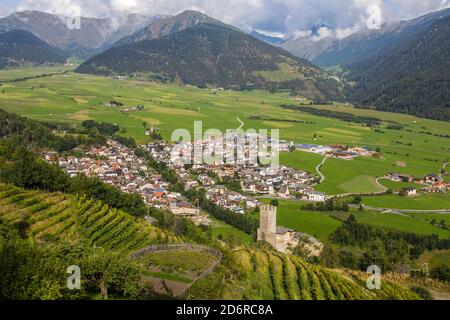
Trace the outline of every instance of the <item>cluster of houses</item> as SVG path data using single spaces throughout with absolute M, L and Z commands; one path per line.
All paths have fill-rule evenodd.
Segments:
M 74 177 L 78 175 L 84 175 L 90 177 L 97 177 L 102 181 L 117 188 L 126 193 L 135 193 L 140 195 L 148 206 L 160 209 L 167 209 L 176 215 L 188 217 L 195 219 L 200 219 L 200 210 L 196 208 L 180 193 L 172 192 L 168 190 L 169 183 L 164 180 L 161 175 L 156 172 L 149 169 L 145 159 L 138 157 L 133 150 L 113 140 L 109 140 L 106 147 L 93 147 L 86 152 L 84 157 L 66 156 L 68 157 L 60 156 L 57 153 L 51 152 L 44 154 L 44 159 L 49 162 L 56 164 L 64 170 L 69 176 Z
M 229 164 L 205 163 L 186 166 L 180 159 L 183 155 L 192 152 L 192 146 L 183 146 L 160 143 L 141 146 L 156 160 L 164 163 L 175 171 L 184 184 L 186 189 L 197 188 L 202 188 L 207 191 L 206 195 L 209 200 L 222 207 L 241 214 L 250 211 L 261 205 L 256 197 L 270 197 L 288 199 L 302 199 L 310 201 L 322 202 L 327 200 L 327 194 L 315 191 L 313 187 L 316 177 L 306 172 L 287 167 L 281 165 L 276 171 L 269 166 L 263 166 L 245 161 Z M 238 184 L 239 193 L 228 189 L 222 182 L 233 180 Z M 175 146 L 180 157 L 174 157 L 173 149 Z M 203 142 L 201 147 L 212 148 L 211 144 L 205 146 Z
M 376 152 L 372 151 L 369 147 L 350 147 L 342 145 L 337 145 L 339 144 L 326 146 L 311 144 L 295 144 L 294 146 L 296 150 L 314 153 L 324 155 L 329 155 L 339 159 L 348 160 L 352 160 L 360 156 L 368 157 L 373 156 Z
M 403 188 L 399 193 L 400 195 L 412 197 L 418 195 L 419 190 L 424 193 L 444 193 L 450 190 L 450 183 L 443 181 L 442 176 L 435 174 L 429 174 L 421 178 L 417 178 L 411 175 L 396 173 L 390 173 L 385 177 L 391 181 L 398 182 L 413 183 L 423 185 L 423 188 L 419 189 L 412 187 Z

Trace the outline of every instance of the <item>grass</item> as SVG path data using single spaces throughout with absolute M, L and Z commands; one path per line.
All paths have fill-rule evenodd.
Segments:
M 171 273 L 163 272 L 153 272 L 145 270 L 144 272 L 143 270 L 143 274 L 149 276 L 153 278 L 161 279 L 178 282 L 183 283 L 192 283 L 192 279 L 175 274 Z
M 313 107 L 379 118 L 386 121 L 396 121 L 404 126 L 403 131 L 387 129 L 388 123 L 383 124 L 380 131 L 360 124 L 344 122 L 336 119 L 324 118 L 296 111 L 282 109 L 280 105 L 298 103 L 287 93 L 270 93 L 262 91 L 231 91 L 215 92 L 190 86 L 183 86 L 135 81 L 120 81 L 109 78 L 69 73 L 11 83 L 4 83 L 0 89 L 0 108 L 31 118 L 53 122 L 66 122 L 78 127 L 83 120 L 89 119 L 118 124 L 126 131 L 122 134 L 135 138 L 139 143 L 149 142 L 149 138 L 145 136 L 143 122 L 153 125 L 158 129 L 165 139 L 170 140 L 172 131 L 181 127 L 193 131 L 194 121 L 202 120 L 204 129 L 216 128 L 222 131 L 239 127 L 238 117 L 245 122 L 244 129 L 279 129 L 281 138 L 296 143 L 339 144 L 380 148 L 384 159 L 360 158 L 353 161 L 329 159 L 321 170 L 327 178 L 316 189 L 332 194 L 381 191 L 375 182 L 375 178 L 383 176 L 390 172 L 409 174 L 419 177 L 431 173 L 438 173 L 443 164 L 450 157 L 448 138 L 434 136 L 420 132 L 446 135 L 450 130 L 450 123 L 418 118 L 414 116 L 356 109 L 342 104 Z M 281 155 L 281 163 L 315 173 L 315 167 L 322 158 L 317 155 L 296 152 Z M 40 68 L 2 71 L 0 79 L 15 79 L 49 72 Z M 123 109 L 134 105 L 144 105 L 145 111 L 123 113 Z M 103 104 L 112 100 L 124 102 L 124 108 L 110 108 Z M 299 122 L 285 122 L 248 119 L 252 116 L 260 116 L 265 119 L 291 119 Z M 397 198 L 390 198 L 393 207 L 398 207 L 396 203 L 404 203 Z M 439 206 L 430 202 L 433 208 Z M 447 204 L 445 200 L 437 203 Z
M 421 255 L 422 256 L 418 259 L 418 263 L 421 265 L 427 263 L 429 264 L 431 268 L 441 265 L 445 265 L 450 266 L 450 250 L 437 250 L 433 251 L 428 251 Z
M 409 213 L 407 214 L 418 219 L 421 219 L 430 223 L 434 221 L 439 224 L 441 221 L 445 221 L 446 226 L 450 226 L 450 214 L 433 214 L 415 213 Z
M 397 182 L 386 179 L 380 179 L 380 183 L 387 188 L 390 189 L 394 191 L 398 191 L 404 188 L 412 188 L 421 189 L 425 187 L 424 185 L 416 184 L 417 183 L 401 182 Z
M 277 212 L 277 225 L 294 229 L 314 236 L 322 241 L 326 241 L 331 233 L 333 233 L 342 223 L 332 216 L 336 215 L 332 212 L 310 212 L 301 210 L 302 203 L 291 201 L 279 201 L 279 206 Z M 338 213 L 339 219 L 344 219 L 353 213 L 359 222 L 381 227 L 388 229 L 395 229 L 401 231 L 427 235 L 435 234 L 443 238 L 450 237 L 450 231 L 432 225 L 425 220 L 412 215 L 408 216 L 404 216 L 397 214 L 388 213 L 351 211 L 350 213 Z M 438 223 L 445 218 L 436 219 Z
M 274 81 L 277 82 L 293 80 L 301 78 L 301 75 L 297 69 L 285 62 L 278 64 L 279 69 L 275 71 L 258 71 L 253 73 L 256 75 L 261 76 L 266 79 L 270 81 Z
M 223 235 L 222 236 L 224 240 L 232 239 L 233 242 L 236 241 L 244 245 L 248 245 L 254 242 L 252 236 L 230 225 L 224 223 L 216 219 L 213 219 L 212 232 L 213 239 L 217 239 L 219 235 Z
M 313 174 L 317 175 L 316 168 L 321 162 L 323 158 L 323 156 L 317 154 L 298 151 L 288 153 L 280 153 L 280 161 L 283 165 L 297 169 L 306 171 Z
M 297 202 L 280 200 L 278 209 L 277 210 L 277 225 L 289 228 L 312 235 L 322 241 L 327 240 L 329 235 L 335 231 L 342 223 L 330 216 L 330 213 L 302 211 L 300 208 L 301 204 Z
M 439 228 L 432 225 L 424 221 L 422 221 L 409 217 L 396 214 L 387 213 L 371 212 L 352 212 L 355 216 L 358 222 L 365 223 L 371 225 L 382 227 L 386 229 L 393 229 L 405 232 L 427 235 L 435 234 L 442 238 L 446 238 L 450 237 L 450 231 Z
M 159 267 L 167 268 L 173 270 L 191 271 L 196 272 L 201 271 L 205 269 L 211 265 L 216 259 L 216 258 L 210 255 L 203 253 L 196 252 L 176 251 L 172 251 L 168 252 L 156 252 L 148 255 L 140 260 L 147 265 L 153 265 Z
M 435 210 L 450 209 L 450 197 L 448 193 L 444 194 L 425 194 L 415 197 L 404 197 L 396 195 L 387 195 L 372 197 L 365 197 L 363 200 L 363 204 L 368 206 L 392 209 L 419 210 Z
M 25 77 L 35 77 L 45 75 L 62 73 L 68 71 L 72 70 L 75 68 L 61 65 L 59 66 L 45 67 L 39 66 L 41 67 L 25 67 L 16 69 L 6 70 L 0 70 L 0 81 L 9 81 L 19 79 Z

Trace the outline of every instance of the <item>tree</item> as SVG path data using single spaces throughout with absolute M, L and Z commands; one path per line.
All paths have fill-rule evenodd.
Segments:
M 137 297 L 142 290 L 141 279 L 141 271 L 139 267 L 129 259 L 118 253 L 109 253 L 105 250 L 101 249 L 96 249 L 95 253 L 83 259 L 80 266 L 83 272 L 84 278 L 88 287 L 96 287 L 99 289 L 103 299 L 108 299 L 108 295 L 110 291 L 129 297 Z
M 385 247 L 383 243 L 380 239 L 378 239 L 368 244 L 368 249 L 364 255 L 364 263 L 365 267 L 372 266 L 370 265 L 375 265 L 380 266 L 381 270 L 385 271 L 390 269 L 391 265 L 387 256 L 386 253 Z
M 325 244 L 322 252 L 319 259 L 320 264 L 328 268 L 335 268 L 339 266 L 339 254 L 331 244 Z
M 352 203 L 355 204 L 361 204 L 363 200 L 361 196 L 360 195 L 356 195 L 358 196 L 355 196 Z
M 440 265 L 433 267 L 430 272 L 430 277 L 436 279 L 449 282 L 450 280 L 450 266 L 444 264 L 440 264 Z
M 275 207 L 278 207 L 279 205 L 279 201 L 276 199 L 272 199 L 270 204 Z

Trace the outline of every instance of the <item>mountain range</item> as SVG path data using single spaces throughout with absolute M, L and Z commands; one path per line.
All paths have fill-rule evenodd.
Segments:
M 257 39 L 231 26 L 226 25 L 197 12 L 188 11 L 170 19 L 156 21 L 155 23 L 122 41 L 103 53 L 95 56 L 84 63 L 78 68 L 76 72 L 107 75 L 130 75 L 145 74 L 150 77 L 162 77 L 168 81 L 177 81 L 202 87 L 210 85 L 231 88 L 258 88 L 272 90 L 284 88 L 296 90 L 312 99 L 339 99 L 340 93 L 334 79 L 317 67 L 305 60 L 296 57 L 280 48 L 275 47 Z
M 66 61 L 66 56 L 63 50 L 51 46 L 28 31 L 20 30 L 14 30 L 12 31 L 0 33 L 0 69 L 11 68 L 17 67 L 23 65 L 61 64 Z
M 52 46 L 65 50 L 68 56 L 73 56 L 84 59 L 105 50 L 124 37 L 129 35 L 162 17 L 149 17 L 135 14 L 113 19 L 80 18 L 80 29 L 73 29 L 69 28 L 68 23 L 69 18 L 62 16 L 36 11 L 25 11 L 14 13 L 6 17 L 0 19 L 0 31 L 24 30 L 32 33 Z
M 424 117 L 449 120 L 450 83 L 449 74 L 450 33 L 448 28 L 450 9 L 445 9 L 411 20 L 387 23 L 378 30 L 361 30 L 343 39 L 311 37 L 284 39 L 265 35 L 254 31 L 249 35 L 238 29 L 195 11 L 186 11 L 176 16 L 156 16 L 130 15 L 113 19 L 81 18 L 81 30 L 71 30 L 66 24 L 68 18 L 36 11 L 17 12 L 0 20 L 1 44 L 1 68 L 26 64 L 48 64 L 60 62 L 65 57 L 77 57 L 87 61 L 78 68 L 77 72 L 107 75 L 127 75 L 162 81 L 172 81 L 204 87 L 209 85 L 233 88 L 257 88 L 271 90 L 286 89 L 315 100 L 341 100 L 345 98 L 359 107 L 366 107 L 389 111 L 409 113 Z M 329 67 L 338 72 L 338 78 L 316 66 Z

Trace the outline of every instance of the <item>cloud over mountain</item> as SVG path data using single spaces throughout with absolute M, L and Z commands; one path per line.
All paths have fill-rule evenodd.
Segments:
M 428 12 L 448 7 L 450 6 L 450 0 L 284 0 L 249 0 L 244 2 L 240 0 L 137 0 L 13 0 L 18 10 L 30 9 L 48 11 L 61 14 L 72 15 L 74 7 L 79 6 L 82 16 L 105 17 L 115 16 L 127 13 L 137 13 L 149 15 L 173 15 L 188 9 L 197 10 L 209 15 L 226 23 L 232 24 L 247 31 L 255 30 L 264 31 L 268 34 L 279 33 L 289 36 L 298 35 L 303 31 L 319 26 L 327 26 L 319 29 L 319 33 L 311 35 L 320 38 L 325 36 L 344 37 L 362 27 L 375 29 L 380 27 L 382 23 L 396 20 L 412 18 Z

